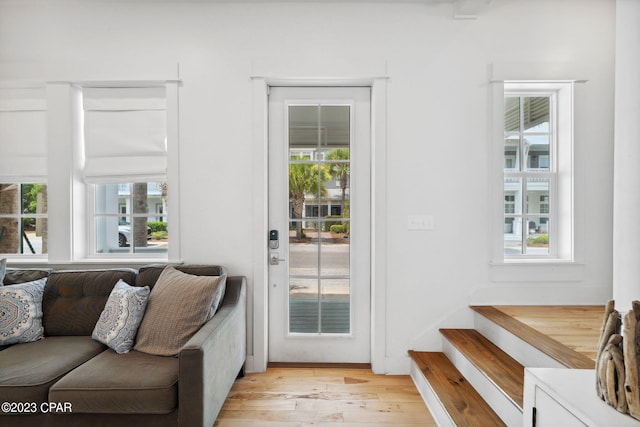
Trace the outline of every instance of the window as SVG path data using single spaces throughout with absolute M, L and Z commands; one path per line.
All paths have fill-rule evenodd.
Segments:
M 572 83 L 520 82 L 506 82 L 504 86 L 502 161 L 503 168 L 502 173 L 503 213 L 502 242 L 504 260 L 545 259 L 572 259 L 572 128 Z
M 125 255 L 140 255 L 153 258 L 167 258 L 168 251 L 167 202 L 167 138 L 166 93 L 164 86 L 144 87 L 83 87 L 84 137 L 85 156 L 84 175 L 89 194 L 89 254 L 98 257 Z
M 14 88 L 0 88 L 0 143 L 2 147 L 0 158 L 0 254 L 16 258 L 32 257 L 48 253 L 47 226 L 47 107 L 45 87 L 16 87 Z
M 163 206 L 166 202 L 166 184 L 154 182 L 137 183 L 101 184 L 95 185 L 95 202 L 93 227 L 95 231 L 95 253 L 100 254 L 116 253 L 157 254 L 167 253 L 168 243 L 167 223 L 157 212 L 157 205 Z
M 0 254 L 22 254 L 39 255 L 47 253 L 47 186 L 41 183 L 33 184 L 6 183 L 0 185 Z

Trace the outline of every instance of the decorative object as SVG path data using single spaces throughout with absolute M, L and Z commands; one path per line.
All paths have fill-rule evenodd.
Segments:
M 43 312 L 42 307 L 43 290 L 47 279 L 41 279 L 33 282 L 29 282 L 17 285 L 5 286 L 0 287 L 0 345 L 8 345 L 18 343 L 23 343 L 36 341 L 43 337 L 44 331 L 42 323 Z
M 149 286 L 141 287 L 130 286 L 122 280 L 119 280 L 112 290 L 110 295 L 92 334 L 92 338 L 107 345 L 119 354 L 128 352 L 133 346 L 138 328 L 142 320 L 147 304 L 150 291 Z
M 596 390 L 599 397 L 618 411 L 640 420 L 640 385 L 638 381 L 639 363 L 640 357 L 639 353 L 638 320 L 640 320 L 640 301 L 633 301 L 631 310 L 625 314 L 623 323 L 620 313 L 615 308 L 615 303 L 611 299 L 606 306 L 597 352 L 596 365 Z
M 182 347 L 205 322 L 212 317 L 211 313 L 215 311 L 214 303 L 219 300 L 219 295 L 224 288 L 226 281 L 226 276 L 197 276 L 184 273 L 169 265 L 163 271 L 150 294 L 147 309 L 139 328 L 134 349 L 145 353 L 163 356 L 176 356 Z

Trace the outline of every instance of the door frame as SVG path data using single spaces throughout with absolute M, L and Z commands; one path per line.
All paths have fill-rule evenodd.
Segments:
M 348 269 L 339 273 L 348 277 L 349 331 L 341 333 L 321 332 L 304 333 L 290 331 L 291 295 L 286 285 L 291 279 L 290 274 L 295 272 L 294 253 L 296 245 L 283 236 L 277 253 L 288 261 L 269 268 L 269 361 L 282 362 L 371 363 L 370 304 L 371 246 L 369 241 L 371 234 L 370 174 L 371 156 L 370 126 L 371 114 L 371 90 L 370 86 L 292 87 L 272 86 L 269 99 L 269 112 L 270 136 L 269 191 L 270 229 L 280 230 L 281 234 L 288 233 L 292 218 L 288 183 L 291 153 L 289 145 L 290 107 L 296 106 L 316 107 L 314 120 L 320 119 L 318 106 L 347 108 L 348 146 L 322 147 L 328 151 L 332 148 L 348 148 L 350 155 L 349 203 L 351 239 L 348 245 L 333 245 L 333 249 L 348 248 Z M 315 274 L 298 272 L 297 274 L 308 274 L 318 280 L 327 274 L 324 270 L 328 265 L 316 258 Z M 319 256 L 331 249 L 317 241 L 314 255 Z M 316 297 L 321 298 L 326 289 L 317 280 Z M 317 308 L 319 312 L 325 313 L 322 302 Z M 318 158 L 312 156 L 313 165 L 317 165 Z M 319 149 L 318 144 L 306 148 Z M 310 219 L 306 213 L 303 218 Z
M 371 87 L 371 253 L 370 257 L 371 273 L 371 365 L 374 373 L 385 374 L 395 369 L 387 365 L 386 342 L 387 247 L 386 242 L 387 229 L 386 212 L 386 108 L 387 77 L 344 79 L 286 79 L 254 77 L 252 81 L 253 110 L 252 117 L 252 136 L 253 212 L 252 234 L 253 238 L 253 279 L 249 283 L 248 302 L 248 337 L 253 337 L 248 343 L 246 368 L 247 372 L 265 372 L 268 361 L 268 178 L 268 95 L 270 86 L 356 86 Z

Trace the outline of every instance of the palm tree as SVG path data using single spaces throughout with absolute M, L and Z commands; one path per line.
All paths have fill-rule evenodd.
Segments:
M 341 161 L 331 165 L 329 173 L 333 179 L 339 180 L 341 189 L 341 209 L 342 217 L 345 217 L 346 209 L 346 191 L 348 184 L 348 179 L 350 172 L 350 150 L 346 148 L 339 148 L 331 151 L 327 154 L 327 160 Z
M 318 199 L 326 193 L 325 182 L 329 175 L 325 166 L 320 167 L 316 164 L 310 163 L 290 163 L 289 168 L 289 194 L 293 207 L 293 219 L 301 219 L 303 216 L 304 203 L 306 194 L 313 194 Z M 302 221 L 296 221 L 296 237 L 299 241 L 302 237 Z M 299 156 L 291 157 L 292 161 L 307 160 Z
M 166 221 L 167 210 L 168 196 L 168 186 L 167 182 L 160 182 L 159 185 L 161 189 L 161 196 L 163 203 L 162 210 L 163 216 L 163 220 Z
M 143 183 L 133 183 L 133 214 L 148 214 L 147 199 L 147 182 Z M 143 247 L 147 247 L 147 223 L 148 217 L 144 216 L 142 217 L 134 216 L 133 221 L 133 238 L 134 248 Z
M 48 218 L 42 218 L 40 230 L 42 239 L 42 254 L 48 253 Z M 48 214 L 48 185 L 43 185 L 41 189 L 41 202 L 42 204 L 41 211 Z

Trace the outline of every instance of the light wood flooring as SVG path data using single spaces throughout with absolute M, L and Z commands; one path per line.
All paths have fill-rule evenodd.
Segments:
M 328 426 L 339 425 L 343 427 L 384 426 L 432 426 L 436 425 L 409 376 L 391 376 L 375 375 L 368 369 L 295 367 L 295 368 L 278 367 L 269 367 L 266 373 L 250 374 L 236 381 L 215 424 L 216 427 L 228 426 L 233 427 L 258 426 L 272 427 L 309 426 Z M 562 344 L 594 361 L 605 306 L 496 306 L 489 309 L 512 317 L 512 323 L 525 325 L 525 329 L 533 329 L 542 337 Z
M 233 427 L 256 426 L 273 427 L 312 426 L 328 426 L 339 425 L 343 427 L 386 426 L 437 426 L 409 376 L 397 376 L 375 375 L 368 369 L 330 368 L 270 368 L 265 373 L 249 374 L 236 381 L 214 426 L 219 427 L 229 426 Z

